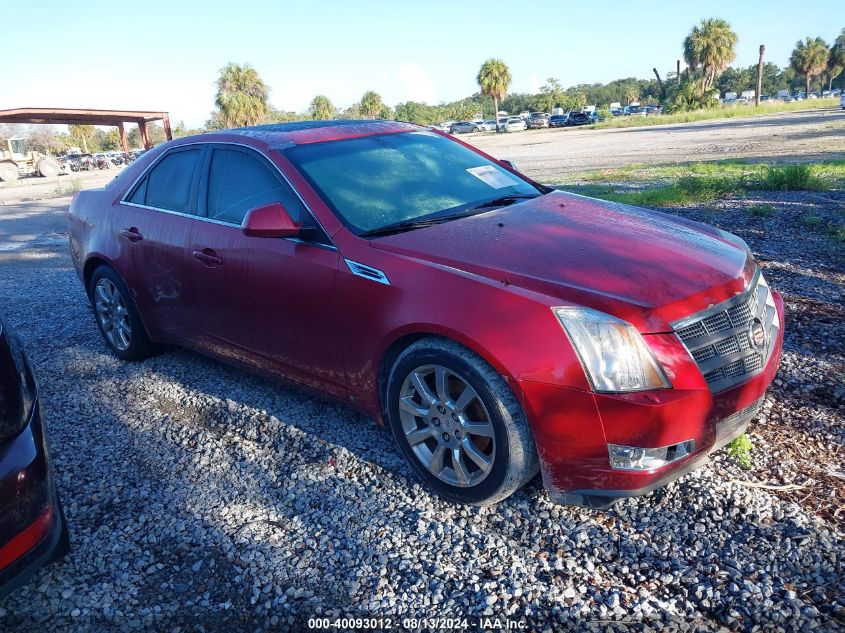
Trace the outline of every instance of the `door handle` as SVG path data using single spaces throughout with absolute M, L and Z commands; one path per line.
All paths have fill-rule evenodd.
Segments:
M 213 267 L 222 265 L 223 261 L 212 249 L 204 249 L 202 250 L 193 250 L 192 254 L 194 258 L 209 267 Z
M 141 241 L 143 237 L 136 227 L 131 227 L 120 230 L 120 235 L 125 238 L 132 242 L 136 242 Z

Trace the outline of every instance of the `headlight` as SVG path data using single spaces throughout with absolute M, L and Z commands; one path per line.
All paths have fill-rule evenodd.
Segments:
M 554 307 L 554 312 L 573 345 L 594 390 L 598 392 L 626 392 L 670 387 L 667 378 L 640 334 L 631 324 L 593 309 L 574 307 Z

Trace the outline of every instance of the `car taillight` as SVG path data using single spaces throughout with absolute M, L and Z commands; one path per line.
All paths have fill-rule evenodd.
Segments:
M 35 395 L 35 385 L 21 346 L 19 339 L 10 333 L 0 321 L 0 441 L 13 437 L 21 432 L 27 423 Z

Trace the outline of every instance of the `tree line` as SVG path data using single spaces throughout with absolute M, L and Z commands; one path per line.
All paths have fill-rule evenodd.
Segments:
M 363 119 L 393 119 L 425 125 L 437 124 L 449 120 L 472 120 L 479 116 L 493 120 L 496 112 L 550 111 L 554 108 L 577 109 L 588 104 L 606 108 L 612 103 L 663 103 L 669 112 L 715 107 L 721 93 L 754 90 L 759 94 L 774 94 L 779 90 L 795 90 L 801 87 L 809 94 L 813 85 L 829 90 L 839 78 L 845 90 L 845 28 L 830 46 L 820 37 L 808 37 L 796 43 L 786 68 L 764 60 L 764 46 L 760 46 L 759 63 L 745 68 L 732 67 L 739 38 L 725 19 L 705 19 L 693 27 L 682 43 L 684 64 L 661 75 L 655 67 L 653 79 L 622 78 L 606 83 L 581 84 L 564 89 L 557 78 L 549 77 L 538 93 L 509 93 L 513 75 L 502 59 L 489 59 L 483 63 L 476 78 L 479 91 L 463 99 L 435 105 L 412 101 L 401 102 L 391 109 L 374 90 L 367 90 L 358 102 L 340 110 L 326 95 L 317 95 L 312 99 L 306 112 L 281 111 L 272 107 L 269 101 L 270 88 L 252 65 L 229 63 L 220 70 L 216 83 L 215 108 L 202 128 L 190 129 L 180 122 L 173 129 L 174 137 L 234 127 L 308 119 L 323 120 L 338 118 Z M 74 146 L 92 152 L 122 149 L 117 129 L 107 131 L 88 125 L 70 125 L 67 133 L 58 133 L 51 126 L 0 126 L 0 139 L 26 135 L 34 149 L 47 153 L 60 153 Z M 154 144 L 165 140 L 164 129 L 154 123 L 147 128 Z M 141 146 L 138 127 L 130 126 L 127 133 L 130 147 Z

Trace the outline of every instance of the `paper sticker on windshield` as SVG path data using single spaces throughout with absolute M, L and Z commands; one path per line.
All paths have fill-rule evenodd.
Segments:
M 493 188 L 498 189 L 519 184 L 518 180 L 492 166 L 481 166 L 477 167 L 469 168 L 466 171 Z

